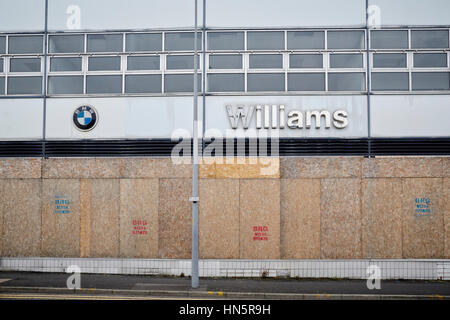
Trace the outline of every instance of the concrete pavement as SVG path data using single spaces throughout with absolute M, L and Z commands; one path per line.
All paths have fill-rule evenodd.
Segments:
M 179 297 L 213 298 L 224 299 L 450 299 L 450 281 L 381 281 L 381 289 L 368 290 L 365 280 L 299 279 L 285 279 L 212 278 L 201 278 L 199 288 L 195 289 L 190 288 L 190 277 L 162 277 L 139 275 L 81 274 L 80 290 L 67 289 L 66 281 L 71 274 L 59 273 L 0 272 L 0 293 L 29 293 L 52 294 L 65 294 L 69 293 L 84 294 L 134 296 L 138 297 L 148 296 L 174 298 Z

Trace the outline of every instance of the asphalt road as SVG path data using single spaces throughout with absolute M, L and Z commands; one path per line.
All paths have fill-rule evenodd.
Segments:
M 145 291 L 197 292 L 211 292 L 212 296 L 225 297 L 220 293 L 253 293 L 288 294 L 335 295 L 405 295 L 450 296 L 450 281 L 401 281 L 389 280 L 381 281 L 381 289 L 368 290 L 365 280 L 341 280 L 319 279 L 315 280 L 295 279 L 267 279 L 215 278 L 200 278 L 200 288 L 192 290 L 190 286 L 190 278 L 125 275 L 97 274 L 81 274 L 81 287 L 92 292 L 99 289 L 99 293 L 103 289 Z M 10 272 L 0 272 L 0 293 L 5 293 L 6 288 L 23 287 L 32 292 L 32 288 L 66 288 L 66 282 L 70 274 L 56 273 Z

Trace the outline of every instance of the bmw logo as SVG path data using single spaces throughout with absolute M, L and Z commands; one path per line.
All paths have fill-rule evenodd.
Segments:
M 74 111 L 73 116 L 73 121 L 76 128 L 81 131 L 89 131 L 93 129 L 96 125 L 98 121 L 97 113 L 95 109 L 94 108 L 90 106 L 85 105 L 79 107 Z

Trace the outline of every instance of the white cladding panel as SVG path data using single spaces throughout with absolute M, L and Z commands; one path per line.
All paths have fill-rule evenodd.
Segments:
M 364 26 L 366 19 L 365 7 L 367 0 L 266 0 L 252 1 L 230 0 L 207 0 L 207 26 L 228 28 L 249 27 L 299 27 Z M 194 24 L 194 1 L 180 0 L 134 0 L 130 1 L 116 0 L 48 0 L 48 26 L 51 31 L 61 31 L 76 28 L 83 30 L 171 28 L 192 28 Z M 369 0 L 371 19 L 378 20 L 380 24 L 385 26 L 400 25 L 450 25 L 450 2 L 446 0 L 430 0 L 426 1 L 414 0 Z M 1 0 L 0 5 L 0 32 L 20 31 L 43 31 L 45 23 L 45 0 Z M 202 20 L 202 0 L 198 0 L 200 25 Z
M 43 127 L 43 99 L 0 99 L 0 140 L 29 140 L 42 139 Z
M 222 134 L 237 135 L 242 135 L 248 137 L 264 137 L 271 134 L 277 134 L 281 137 L 331 137 L 350 138 L 367 137 L 367 97 L 360 95 L 354 95 L 352 96 L 244 96 L 226 96 L 208 97 L 206 101 L 206 129 L 205 136 L 214 135 L 214 132 L 222 132 Z M 339 129 L 331 125 L 330 129 L 326 129 L 324 119 L 321 119 L 322 123 L 320 128 L 316 130 L 314 119 L 311 128 L 285 128 L 277 131 L 264 129 L 256 130 L 256 118 L 254 113 L 248 130 L 244 130 L 240 125 L 236 131 L 232 129 L 226 109 L 226 105 L 236 106 L 241 105 L 245 106 L 268 105 L 284 105 L 286 115 L 292 110 L 302 111 L 305 123 L 305 115 L 306 111 L 329 111 L 331 116 L 331 122 L 333 122 L 332 116 L 335 111 L 340 110 L 346 111 L 348 115 L 348 124 L 345 128 Z
M 207 0 L 207 27 L 214 27 L 234 28 L 241 27 L 279 27 L 350 26 L 361 26 L 365 24 L 365 0 L 280 0 L 276 1 L 270 0 L 249 1 L 235 0 Z M 74 25 L 73 18 L 79 15 L 79 29 L 85 30 L 118 29 L 178 28 L 192 28 L 194 24 L 194 1 L 180 0 L 135 0 L 131 1 L 115 0 L 49 0 L 49 30 L 64 30 L 71 29 Z M 198 22 L 202 24 L 202 0 L 198 0 Z
M 246 1 L 238 0 L 209 0 L 207 3 L 207 23 L 208 27 L 307 27 L 330 26 L 361 26 L 365 25 L 366 18 L 366 7 L 365 0 L 279 0 L 275 1 L 271 0 Z
M 49 30 L 65 30 L 74 29 L 89 30 L 138 29 L 161 28 L 173 28 L 194 27 L 194 1 L 180 0 L 134 0 L 130 1 L 118 0 L 49 0 Z
M 47 139 L 77 139 L 170 138 L 176 130 L 187 133 L 192 133 L 192 113 L 193 97 L 127 97 L 105 98 L 47 98 L 47 112 L 46 135 Z M 339 129 L 332 125 L 326 130 L 323 118 L 320 129 L 314 128 L 314 120 L 310 129 L 279 129 L 278 134 L 282 137 L 339 137 L 354 138 L 367 136 L 367 100 L 365 96 L 353 96 L 211 96 L 206 98 L 206 129 L 209 134 L 217 132 L 221 135 L 265 136 L 267 130 L 255 130 L 256 124 L 254 113 L 248 130 L 243 130 L 240 122 L 238 130 L 232 129 L 226 109 L 227 105 L 235 106 L 276 105 L 285 105 L 286 116 L 290 110 L 302 111 L 304 116 L 307 110 L 327 110 L 331 113 L 337 110 L 345 110 L 348 114 L 348 125 L 343 129 Z M 371 95 L 371 137 L 450 137 L 450 95 Z M 41 139 L 43 124 L 43 99 L 0 99 L 0 140 L 18 140 Z M 73 124 L 73 113 L 77 107 L 85 104 L 93 106 L 97 110 L 99 119 L 95 128 L 89 132 L 79 132 Z M 201 121 L 201 97 L 199 97 L 199 118 Z
M 0 32 L 30 31 L 44 31 L 45 27 L 45 1 L 41 0 L 0 0 Z
M 192 98 L 182 97 L 164 97 L 158 98 L 136 97 L 119 97 L 117 98 L 48 98 L 47 103 L 47 118 L 46 135 L 47 139 L 111 139 L 134 138 L 170 138 L 175 129 L 182 129 L 192 132 Z M 76 108 L 83 105 L 88 105 L 97 109 L 98 123 L 91 131 L 82 132 L 75 128 L 73 121 L 73 114 Z
M 450 25 L 450 1 L 446 0 L 429 0 L 425 1 L 419 0 L 369 0 L 369 6 L 377 6 L 370 9 L 372 15 L 377 15 L 382 26 L 393 26 L 408 25 L 412 26 L 427 25 L 435 26 L 440 25 Z
M 380 96 L 371 96 L 371 131 L 373 137 L 417 137 L 450 136 L 450 95 L 418 95 L 398 96 L 394 95 Z

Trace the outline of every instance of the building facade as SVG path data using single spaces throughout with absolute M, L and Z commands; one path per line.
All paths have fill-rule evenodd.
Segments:
M 425 4 L 382 0 L 259 1 L 257 6 L 252 2 L 206 0 L 205 16 L 200 2 L 196 45 L 194 27 L 194 1 L 18 0 L 0 4 L 0 217 L 2 269 L 58 270 L 74 259 L 86 271 L 190 274 L 191 237 L 192 133 L 195 124 L 201 136 L 199 250 L 202 276 L 268 275 L 365 277 L 366 266 L 375 261 L 384 267 L 383 277 L 445 278 L 450 251 L 450 102 L 449 3 L 437 0 Z M 200 69 L 197 78 L 199 123 L 193 123 L 194 65 Z

